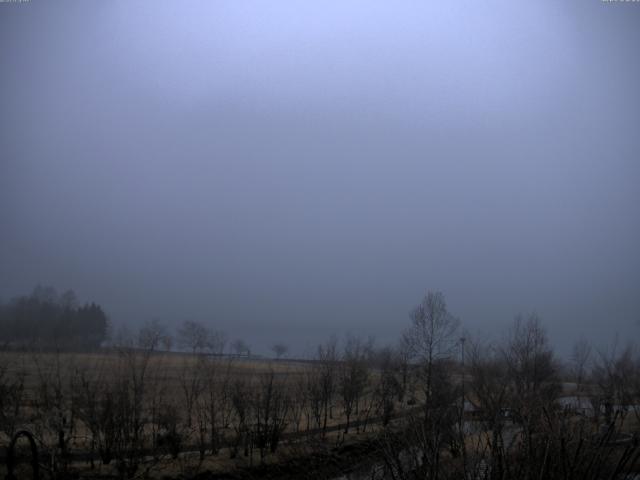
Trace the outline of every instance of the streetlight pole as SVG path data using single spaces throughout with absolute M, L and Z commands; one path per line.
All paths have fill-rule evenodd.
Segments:
M 461 355 L 462 377 L 461 385 L 462 397 L 462 410 L 464 415 L 465 397 L 465 355 L 464 357 L 465 351 L 464 349 L 466 340 L 465 336 L 460 338 L 461 350 Z
M 466 339 L 464 336 L 460 338 L 461 352 L 461 366 L 462 370 L 461 387 L 461 398 L 460 421 L 459 427 L 460 429 L 461 449 L 463 464 L 464 478 L 467 478 L 467 460 L 466 456 L 465 433 L 465 363 L 464 350 Z

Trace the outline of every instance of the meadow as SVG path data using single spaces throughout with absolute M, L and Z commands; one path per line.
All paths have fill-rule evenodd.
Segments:
M 517 478 L 582 479 L 626 479 L 640 468 L 640 357 L 633 347 L 592 356 L 575 356 L 570 364 L 558 361 L 536 316 L 515 323 L 509 338 L 502 343 L 456 342 L 455 328 L 426 309 L 417 311 L 412 326 L 396 347 L 376 348 L 372 341 L 349 336 L 341 343 L 334 337 L 319 345 L 314 356 L 308 359 L 258 358 L 245 353 L 223 355 L 214 341 L 191 341 L 189 352 L 175 350 L 159 336 L 139 335 L 136 342 L 121 343 L 89 352 L 17 349 L 0 351 L 0 445 L 8 447 L 17 437 L 16 449 L 2 448 L 7 478 L 25 478 L 31 468 L 38 467 L 41 478 L 174 478 L 301 478 L 331 478 L 373 461 L 371 478 L 508 480 Z M 29 438 L 37 450 L 35 463 L 29 448 Z

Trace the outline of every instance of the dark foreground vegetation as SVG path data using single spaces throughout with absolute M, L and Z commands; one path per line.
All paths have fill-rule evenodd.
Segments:
M 229 356 L 224 337 L 195 322 L 184 322 L 175 339 L 157 321 L 147 324 L 134 336 L 121 336 L 102 348 L 83 353 L 33 349 L 18 352 L 10 342 L 0 358 L 0 456 L 7 461 L 10 441 L 21 431 L 27 431 L 35 441 L 40 478 L 334 478 L 345 472 L 356 478 L 421 479 L 633 479 L 640 469 L 640 357 L 634 346 L 599 351 L 579 341 L 569 362 L 558 361 L 537 316 L 518 317 L 502 342 L 487 344 L 462 337 L 458 321 L 449 314 L 442 294 L 429 292 L 412 312 L 407 330 L 396 345 L 376 349 L 373 341 L 351 336 L 340 342 L 333 338 L 319 345 L 313 359 L 285 360 L 286 345 L 274 346 L 275 360 L 252 359 L 244 342 L 234 341 Z M 25 435 L 17 442 L 14 478 L 28 478 L 30 456 Z M 39 299 L 24 299 L 31 312 L 50 312 L 51 305 Z M 65 307 L 57 300 L 57 315 L 79 315 L 84 307 Z M 3 320 L 26 308 L 17 302 L 3 312 Z

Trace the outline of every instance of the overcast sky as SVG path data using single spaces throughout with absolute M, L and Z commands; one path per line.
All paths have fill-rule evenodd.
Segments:
M 408 312 L 428 289 L 444 292 L 451 310 L 473 334 L 497 336 L 518 312 L 538 311 L 560 351 L 582 335 L 599 343 L 640 337 L 640 3 L 606 3 L 599 0 L 477 1 L 164 1 L 34 1 L 0 4 L 0 295 L 5 301 L 40 284 L 76 290 L 80 299 L 100 302 L 115 324 L 137 324 L 155 317 L 174 325 L 186 319 L 200 320 L 247 341 L 262 352 L 277 339 L 303 350 L 334 333 L 373 334 L 380 343 L 393 342 L 408 323 Z

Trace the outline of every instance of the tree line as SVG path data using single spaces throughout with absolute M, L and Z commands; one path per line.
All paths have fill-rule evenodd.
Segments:
M 5 304 L 0 303 L 0 343 L 7 347 L 35 347 L 71 349 L 94 349 L 100 347 L 107 338 L 109 321 L 101 306 L 94 303 L 79 304 L 75 294 L 71 289 L 59 295 L 52 287 L 37 286 L 31 294 L 16 297 Z

